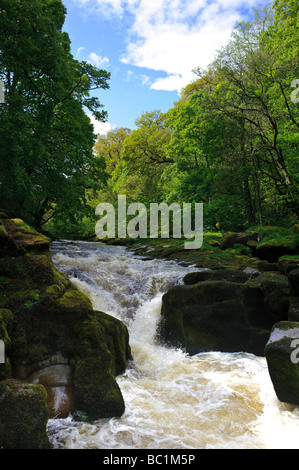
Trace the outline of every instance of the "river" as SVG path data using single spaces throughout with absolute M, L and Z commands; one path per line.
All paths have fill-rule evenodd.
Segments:
M 119 418 L 104 419 L 91 423 L 78 422 L 71 416 L 65 419 L 53 419 L 48 421 L 48 436 L 54 448 L 59 449 L 290 449 L 299 448 L 299 408 L 278 401 L 270 379 L 265 358 L 245 353 L 231 353 L 211 352 L 188 356 L 183 350 L 167 348 L 160 344 L 157 329 L 159 324 L 162 296 L 173 284 L 181 283 L 185 274 L 197 270 L 194 266 L 187 267 L 170 260 L 146 259 L 136 255 L 124 247 L 84 242 L 69 242 L 61 240 L 52 243 L 52 256 L 55 266 L 91 299 L 94 308 L 120 319 L 128 327 L 133 360 L 128 365 L 126 372 L 117 378 L 126 404 L 125 413 Z

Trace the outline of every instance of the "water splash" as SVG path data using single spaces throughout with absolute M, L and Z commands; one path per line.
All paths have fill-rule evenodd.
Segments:
M 113 247 L 100 244 L 76 243 L 71 244 L 61 242 L 53 244 L 53 260 L 58 268 L 89 296 L 95 309 L 104 311 L 120 319 L 128 326 L 133 359 L 126 372 L 117 379 L 126 403 L 126 409 L 123 417 L 102 420 L 92 423 L 75 422 L 71 417 L 50 421 L 48 427 L 49 438 L 56 448 L 134 449 L 194 449 L 213 448 L 217 449 L 289 448 L 299 448 L 297 436 L 299 431 L 299 409 L 279 402 L 275 395 L 264 358 L 245 353 L 223 353 L 217 352 L 203 353 L 190 357 L 183 350 L 166 348 L 159 343 L 157 332 L 160 316 L 162 295 L 173 285 L 179 283 L 187 272 L 194 271 L 194 267 L 184 267 L 172 261 L 158 260 L 144 260 L 135 256 L 123 247 Z

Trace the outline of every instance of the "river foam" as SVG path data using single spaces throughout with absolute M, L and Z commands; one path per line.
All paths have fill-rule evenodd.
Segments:
M 91 423 L 77 422 L 71 417 L 49 421 L 48 428 L 49 437 L 54 447 L 70 449 L 213 449 L 298 448 L 299 418 L 299 408 L 278 402 L 268 372 L 265 358 L 245 353 L 222 353 L 217 351 L 190 356 L 180 349 L 167 348 L 160 344 L 157 332 L 160 318 L 162 296 L 171 286 L 181 282 L 184 275 L 197 269 L 193 267 L 184 267 L 172 261 L 158 260 L 144 260 L 122 247 L 107 246 L 102 244 L 55 242 L 52 249 L 53 260 L 56 266 L 90 298 L 95 309 L 101 310 L 122 320 L 128 326 L 133 359 L 124 374 L 117 379 L 125 400 L 126 410 L 122 417 L 101 420 Z

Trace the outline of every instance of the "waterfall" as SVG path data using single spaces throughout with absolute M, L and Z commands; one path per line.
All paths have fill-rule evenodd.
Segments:
M 92 423 L 78 422 L 72 418 L 49 420 L 48 434 L 54 448 L 77 449 L 227 449 L 298 448 L 299 418 L 299 408 L 277 401 L 264 358 L 245 353 L 222 353 L 217 351 L 189 356 L 182 350 L 165 347 L 159 343 L 158 328 L 163 294 L 173 285 L 181 282 L 186 273 L 198 270 L 193 266 L 183 266 L 173 261 L 138 257 L 124 247 L 96 243 L 57 241 L 52 245 L 52 255 L 55 266 L 91 299 L 94 308 L 116 317 L 125 323 L 128 328 L 133 359 L 125 373 L 117 378 L 127 408 L 121 418 L 102 419 Z

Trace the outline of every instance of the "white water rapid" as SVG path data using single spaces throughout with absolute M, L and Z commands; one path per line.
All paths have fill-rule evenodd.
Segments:
M 183 276 L 188 272 L 195 271 L 195 267 L 185 267 L 168 260 L 144 260 L 124 248 L 93 243 L 57 241 L 53 243 L 52 252 L 53 260 L 58 269 L 91 299 L 95 309 L 103 311 L 123 321 L 128 326 L 133 359 L 124 375 L 117 377 L 126 405 L 125 413 L 121 418 L 103 419 L 92 423 L 76 422 L 72 417 L 50 420 L 48 424 L 48 435 L 54 448 L 67 449 L 289 449 L 299 448 L 299 408 L 280 403 L 277 399 L 268 372 L 265 358 L 243 353 L 223 353 L 217 352 L 203 353 L 190 357 L 180 350 L 170 349 L 160 346 L 156 333 L 159 322 L 162 295 L 171 286 L 182 281 Z

